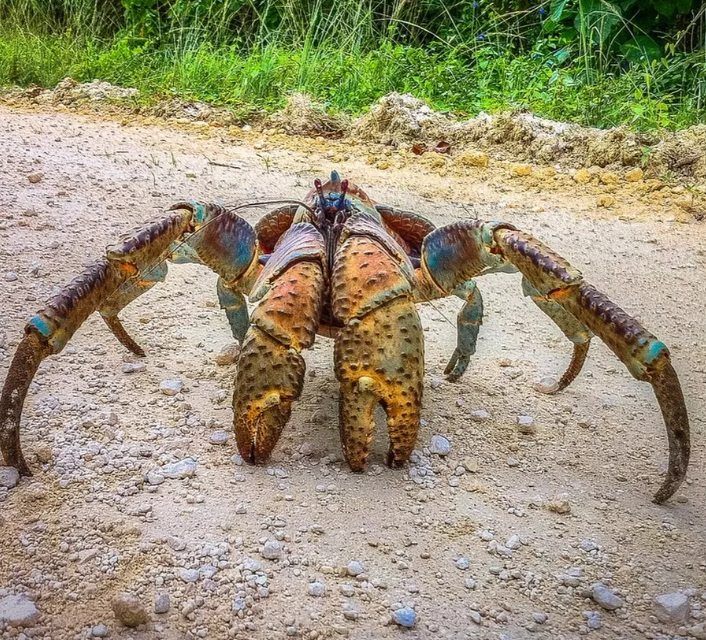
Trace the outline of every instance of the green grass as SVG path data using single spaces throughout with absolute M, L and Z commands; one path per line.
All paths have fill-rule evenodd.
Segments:
M 80 81 L 101 80 L 139 89 L 145 102 L 168 96 L 226 105 L 240 111 L 280 108 L 291 91 L 305 92 L 334 110 L 357 115 L 389 91 L 409 92 L 428 101 L 434 108 L 470 115 L 524 107 L 543 117 L 601 127 L 624 125 L 637 129 L 680 128 L 706 121 L 706 51 L 699 47 L 651 59 L 645 55 L 629 61 L 613 51 L 594 56 L 584 36 L 569 41 L 567 35 L 547 31 L 545 23 L 512 21 L 503 14 L 475 8 L 462 24 L 459 18 L 443 26 L 437 14 L 404 13 L 421 3 L 397 1 L 381 20 L 375 0 L 339 0 L 334 11 L 322 0 L 266 0 L 210 0 L 197 3 L 177 0 L 161 5 L 155 0 L 123 0 L 125 15 L 120 3 L 95 0 L 0 0 L 0 86 L 38 84 L 49 88 L 68 76 Z M 415 16 L 426 25 L 443 27 L 441 36 L 411 22 Z M 170 6 L 168 19 L 148 7 Z M 209 6 L 209 14 L 193 14 L 197 6 Z M 428 0 L 428 6 L 444 7 L 440 3 Z M 277 8 L 276 22 L 269 15 Z

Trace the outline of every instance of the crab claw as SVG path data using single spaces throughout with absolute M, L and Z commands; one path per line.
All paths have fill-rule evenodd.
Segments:
M 233 402 L 236 439 L 239 451 L 245 460 L 255 464 L 264 463 L 269 457 L 290 417 L 293 401 L 299 397 L 302 389 L 305 370 L 304 360 L 296 350 L 287 347 L 257 327 L 251 327 L 243 346 L 239 360 Z

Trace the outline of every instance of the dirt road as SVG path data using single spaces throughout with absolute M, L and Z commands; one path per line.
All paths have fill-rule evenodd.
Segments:
M 606 347 L 595 342 L 585 371 L 567 391 L 553 398 L 533 392 L 532 383 L 563 371 L 571 349 L 561 334 L 522 296 L 517 276 L 488 276 L 480 281 L 487 311 L 477 354 L 460 383 L 445 382 L 442 372 L 455 344 L 454 318 L 461 301 L 449 300 L 419 308 L 425 329 L 427 373 L 419 451 L 408 470 L 388 470 L 384 465 L 386 433 L 380 428 L 369 473 L 353 475 L 341 460 L 331 340 L 321 339 L 307 355 L 308 373 L 303 395 L 268 468 L 239 465 L 231 432 L 230 396 L 235 365 L 217 366 L 215 356 L 233 339 L 217 303 L 214 274 L 193 266 L 172 266 L 167 280 L 124 311 L 124 323 L 149 353 L 141 370 L 95 316 L 86 322 L 63 353 L 46 361 L 29 393 L 22 438 L 35 475 L 0 495 L 0 600 L 25 592 L 38 611 L 20 638 L 237 638 L 549 638 L 664 638 L 688 632 L 703 639 L 706 602 L 706 485 L 704 435 L 706 428 L 706 226 L 678 215 L 683 189 L 653 189 L 641 181 L 576 184 L 569 175 L 536 168 L 527 178 L 509 164 L 467 169 L 451 160 L 358 148 L 345 150 L 339 143 L 233 134 L 202 126 L 163 126 L 0 108 L 0 381 L 4 379 L 25 322 L 57 286 L 62 286 L 115 237 L 180 199 L 219 200 L 230 203 L 304 195 L 313 178 L 336 168 L 381 201 L 424 213 L 437 224 L 471 216 L 505 219 L 535 234 L 572 261 L 596 285 L 670 345 L 691 413 L 693 452 L 688 481 L 669 504 L 657 507 L 650 501 L 666 465 L 668 444 L 651 387 L 636 382 Z M 117 621 L 109 603 L 121 591 L 137 594 L 149 616 L 149 625 L 129 630 Z M 654 617 L 653 598 L 675 592 L 687 594 L 692 613 L 663 623 Z M 159 468 L 189 458 L 196 461 L 195 476 L 174 480 Z M 446 436 L 452 447 L 447 457 L 431 454 L 428 448 L 434 434 Z M 521 435 L 516 424 L 521 414 L 534 417 L 537 435 Z M 161 394 L 161 381 L 180 379 L 185 388 L 174 397 Z M 598 581 L 613 593 L 601 606 L 590 593 Z M 18 638 L 18 628 L 0 624 L 0 638 Z M 555 513 L 547 504 L 567 500 L 571 513 Z M 415 609 L 416 626 L 406 630 L 394 621 L 410 620 Z

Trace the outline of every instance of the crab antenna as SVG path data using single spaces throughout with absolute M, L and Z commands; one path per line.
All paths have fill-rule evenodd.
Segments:
M 321 180 L 317 178 L 314 182 L 315 187 L 319 198 L 319 205 L 324 213 L 328 206 L 326 200 L 323 190 Z

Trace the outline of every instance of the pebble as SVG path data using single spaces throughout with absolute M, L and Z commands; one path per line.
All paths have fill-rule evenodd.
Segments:
M 12 282 L 17 281 L 19 277 L 17 273 L 13 271 L 9 271 L 11 272 L 6 272 L 4 275 L 4 280 L 8 282 Z
M 258 560 L 251 558 L 245 558 L 243 562 L 243 566 L 245 570 L 254 573 L 260 571 L 262 567 L 260 562 Z
M 593 611 L 587 611 L 583 612 L 583 616 L 586 621 L 586 625 L 589 629 L 594 630 L 600 629 L 603 625 L 602 619 L 599 612 Z
M 591 179 L 591 174 L 587 169 L 583 168 L 575 172 L 573 177 L 574 181 L 580 184 L 587 184 Z
M 134 373 L 145 370 L 147 366 L 143 363 L 124 363 L 122 366 L 122 371 L 127 374 Z
M 27 627 L 31 626 L 38 621 L 40 615 L 33 601 L 29 599 L 25 594 L 11 595 L 0 599 L 0 621 L 4 622 L 10 627 L 20 626 Z
M 99 624 L 92 627 L 91 632 L 92 636 L 102 638 L 108 636 L 108 627 L 104 624 Z
M 489 160 L 487 154 L 477 151 L 470 151 L 463 154 L 457 158 L 456 162 L 464 166 L 484 168 L 488 166 Z
M 216 445 L 223 445 L 227 443 L 228 439 L 228 434 L 222 430 L 213 432 L 209 438 L 209 443 Z
M 510 172 L 512 177 L 522 177 L 531 175 L 532 171 L 532 166 L 525 164 L 518 164 L 512 166 Z
M 179 572 L 179 576 L 182 581 L 188 583 L 193 583 L 197 582 L 200 576 L 200 573 L 198 569 L 181 569 Z
M 191 458 L 187 458 L 180 461 L 166 465 L 160 468 L 160 472 L 164 477 L 172 479 L 181 479 L 194 476 L 195 474 L 197 463 Z
M 322 597 L 325 593 L 325 585 L 319 581 L 308 584 L 308 589 L 309 595 L 315 597 Z
M 432 389 L 436 389 L 440 387 L 442 383 L 442 379 L 436 376 L 432 376 L 430 382 L 430 386 Z
M 571 507 L 570 503 L 566 494 L 562 494 L 554 498 L 553 498 L 546 503 L 546 508 L 550 511 L 559 514 L 565 515 L 571 513 Z
M 482 620 L 481 616 L 479 612 L 474 610 L 470 610 L 469 615 L 470 619 L 477 625 L 481 625 L 482 621 Z
M 661 594 L 655 598 L 653 604 L 653 612 L 662 623 L 671 622 L 685 624 L 689 621 L 690 615 L 690 608 L 689 599 L 685 594 L 679 593 Z
M 599 546 L 591 540 L 582 540 L 579 545 L 580 549 L 586 552 L 590 552 L 596 550 L 598 550 Z
M 357 560 L 353 560 L 348 563 L 347 568 L 348 575 L 355 577 L 363 573 L 364 573 L 364 569 L 363 564 Z
M 393 621 L 398 625 L 407 628 L 411 628 L 415 626 L 417 622 L 417 614 L 412 608 L 404 607 L 393 612 Z
M 546 613 L 542 612 L 534 612 L 532 615 L 533 621 L 537 624 L 543 624 L 547 621 L 548 617 Z
M 225 366 L 236 363 L 238 359 L 241 351 L 240 346 L 236 344 L 230 344 L 224 346 L 215 358 L 216 365 Z
M 341 594 L 347 597 L 352 597 L 355 593 L 355 589 L 352 585 L 348 584 L 343 584 L 340 586 L 340 590 Z
M 156 486 L 161 484 L 165 481 L 165 477 L 161 474 L 155 471 L 151 471 L 147 473 L 146 479 L 148 483 L 152 486 Z
M 184 386 L 182 381 L 178 379 L 168 379 L 161 382 L 159 388 L 162 394 L 169 396 L 174 396 L 182 391 Z
M 129 593 L 121 593 L 113 598 L 111 602 L 111 607 L 117 619 L 124 625 L 128 627 L 135 627 L 148 622 L 148 614 L 142 603 L 141 599 Z
M 33 184 L 39 183 L 43 178 L 43 174 L 41 173 L 32 173 L 27 176 L 29 182 Z
M 360 613 L 354 605 L 347 603 L 345 603 L 343 607 L 343 616 L 348 620 L 354 621 L 358 619 L 360 615 Z
M 459 558 L 455 563 L 457 568 L 461 570 L 465 570 L 469 569 L 470 565 L 468 558 Z
M 162 614 L 167 613 L 170 609 L 171 603 L 169 594 L 165 592 L 161 592 L 156 595 L 154 603 L 154 610 L 156 614 Z
M 625 180 L 629 182 L 636 182 L 642 180 L 644 176 L 644 173 L 642 169 L 638 167 L 633 169 L 629 171 L 625 174 Z
M 449 454 L 451 450 L 451 445 L 449 441 L 446 437 L 439 435 L 434 435 L 431 439 L 430 449 L 431 453 L 436 454 L 441 456 L 445 456 Z
M 277 560 L 282 558 L 283 554 L 283 550 L 282 546 L 280 542 L 275 540 L 270 540 L 265 543 L 260 552 L 263 557 L 270 560 Z
M 470 416 L 471 420 L 478 422 L 482 422 L 487 420 L 491 417 L 488 411 L 484 409 L 479 410 L 471 411 Z
M 0 487 L 3 487 L 9 489 L 16 487 L 19 481 L 20 476 L 18 470 L 14 467 L 0 467 Z
M 623 602 L 622 599 L 615 595 L 613 591 L 601 583 L 597 583 L 592 586 L 591 592 L 591 596 L 598 605 L 607 610 L 612 611 L 623 606 Z
M 532 435 L 536 433 L 536 427 L 534 418 L 531 416 L 525 415 L 521 415 L 517 417 L 517 423 L 519 432 L 525 435 Z

